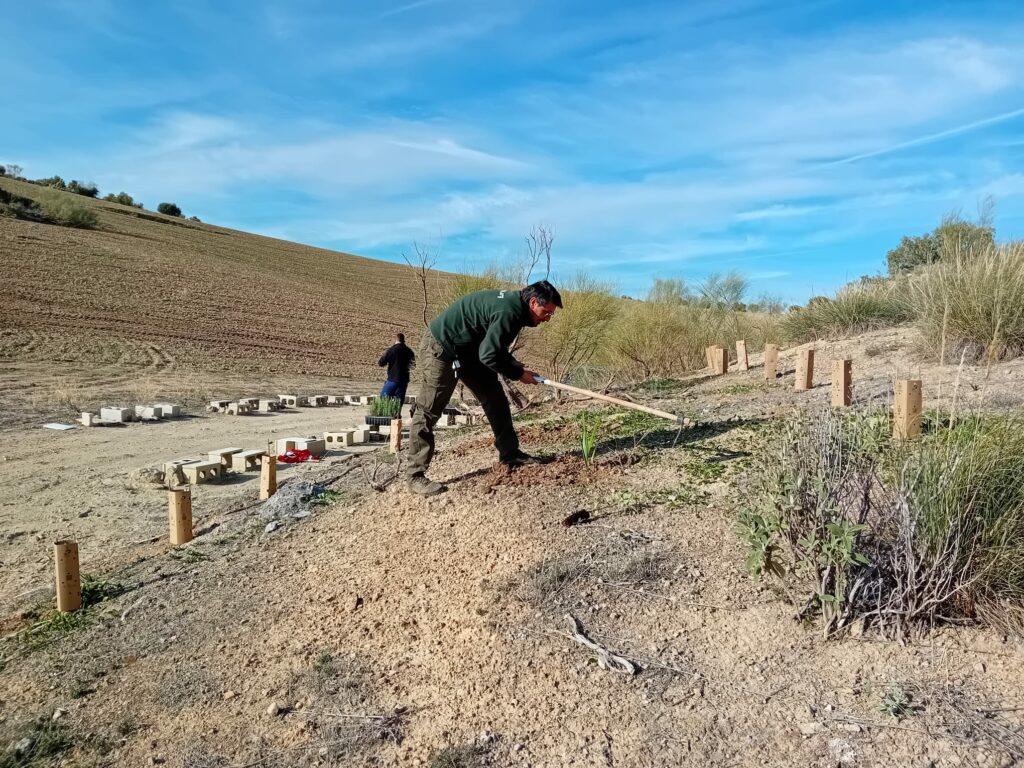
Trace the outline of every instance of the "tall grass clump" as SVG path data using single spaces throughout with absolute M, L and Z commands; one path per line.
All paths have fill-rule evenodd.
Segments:
M 916 443 L 889 442 L 889 421 L 885 412 L 840 414 L 830 411 L 784 426 L 777 452 L 765 455 L 756 471 L 751 503 L 741 512 L 740 532 L 748 547 L 747 569 L 754 575 L 775 578 L 790 595 L 802 618 L 820 617 L 827 635 L 862 620 L 889 637 L 905 638 L 940 623 L 981 620 L 1024 635 L 1024 418 L 971 418 L 954 425 L 939 424 Z
M 59 225 L 87 229 L 95 228 L 98 222 L 98 216 L 94 211 L 78 202 L 71 193 L 54 190 L 44 190 L 39 197 L 38 205 L 44 216 L 51 221 Z
M 913 309 L 926 349 L 935 350 L 940 361 L 964 358 L 974 361 L 985 359 L 990 362 L 1015 357 L 1024 353 L 1024 242 L 972 250 L 954 249 L 939 262 L 914 274 L 910 280 L 909 302 Z
M 869 279 L 850 284 L 840 289 L 834 298 L 822 298 L 809 303 L 806 307 L 791 311 L 782 319 L 781 330 L 784 337 L 795 342 L 811 341 L 820 338 L 834 338 L 897 325 L 913 318 L 912 311 L 905 297 L 906 286 L 902 280 Z

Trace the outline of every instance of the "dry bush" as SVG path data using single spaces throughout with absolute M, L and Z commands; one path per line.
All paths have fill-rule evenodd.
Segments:
M 561 382 L 584 366 L 588 365 L 601 350 L 618 315 L 618 300 L 612 295 L 611 286 L 580 273 L 566 285 L 562 293 L 564 307 L 547 323 L 540 327 L 538 340 L 530 342 L 530 350 L 549 376 Z
M 1004 246 L 994 246 L 978 250 L 951 249 L 940 262 L 915 273 L 910 280 L 909 302 L 915 314 L 926 348 L 936 353 L 940 361 L 958 359 L 963 355 L 972 360 L 985 359 L 992 361 L 1014 357 L 1024 353 L 1024 243 L 1014 243 Z
M 907 302 L 905 280 L 871 279 L 852 283 L 840 289 L 834 298 L 824 298 L 809 303 L 806 307 L 791 311 L 782 320 L 780 329 L 784 338 L 797 342 L 804 342 L 824 338 L 836 338 L 897 325 L 912 318 L 912 311 Z
M 938 423 L 916 444 L 890 443 L 888 415 L 883 412 L 839 414 L 829 411 L 785 426 L 778 453 L 766 455 L 755 474 L 753 503 L 741 512 L 740 530 L 748 546 L 747 568 L 756 575 L 769 574 L 800 591 L 801 615 L 821 612 L 827 632 L 842 628 L 860 616 L 878 626 L 885 635 L 903 638 L 941 622 L 1005 617 L 1004 628 L 1020 632 L 1024 605 L 1024 424 L 1020 418 L 971 418 L 956 424 Z

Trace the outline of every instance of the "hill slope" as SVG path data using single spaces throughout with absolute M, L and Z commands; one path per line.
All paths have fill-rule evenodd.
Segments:
M 419 281 L 408 267 L 244 233 L 102 201 L 74 197 L 99 215 L 97 230 L 83 230 L 0 217 L 0 261 L 5 279 L 0 284 L 0 412 L 6 413 L 3 424 L 44 414 L 43 403 L 56 397 L 69 409 L 120 395 L 202 397 L 207 393 L 286 385 L 289 379 L 312 387 L 333 379 L 377 379 L 376 359 L 395 331 L 407 331 L 414 340 L 422 323 Z M 3 178 L 0 187 L 20 196 L 38 198 L 41 187 Z M 31 383 L 34 397 L 25 397 L 25 384 Z

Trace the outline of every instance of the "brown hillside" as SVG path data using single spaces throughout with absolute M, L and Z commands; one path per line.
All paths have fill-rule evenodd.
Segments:
M 70 410 L 106 398 L 129 395 L 195 397 L 220 391 L 231 397 L 233 386 L 275 388 L 296 377 L 314 387 L 332 379 L 373 380 L 380 376 L 375 361 L 393 333 L 402 329 L 417 338 L 421 320 L 420 287 L 409 267 L 245 233 L 73 195 L 100 216 L 97 230 L 83 230 L 0 217 L 0 264 L 5 278 L 0 286 L 0 409 L 3 427 L 49 412 L 41 404 L 57 398 Z M 23 197 L 39 197 L 41 187 L 4 178 L 0 187 Z

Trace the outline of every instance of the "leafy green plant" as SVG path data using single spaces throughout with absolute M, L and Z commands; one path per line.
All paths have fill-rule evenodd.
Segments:
M 893 684 L 887 690 L 879 706 L 879 711 L 894 718 L 898 721 L 914 714 L 914 710 L 911 704 L 911 697 L 908 691 L 904 687 L 899 684 Z
M 371 416 L 396 418 L 400 416 L 403 403 L 400 398 L 385 396 L 375 398 L 371 403 L 369 411 Z
M 586 464 L 592 464 L 597 449 L 599 436 L 602 426 L 601 414 L 583 410 L 579 415 L 580 442 L 583 459 Z

